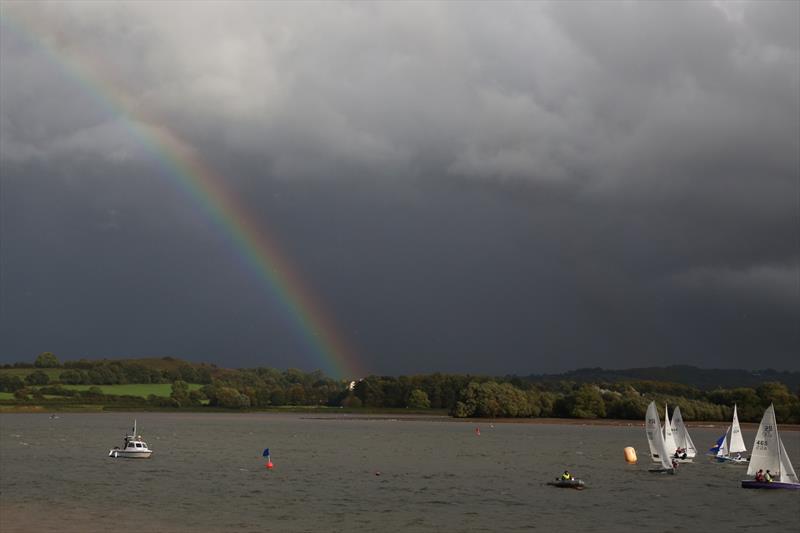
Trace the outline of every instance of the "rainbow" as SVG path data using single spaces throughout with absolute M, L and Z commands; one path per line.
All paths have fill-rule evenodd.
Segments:
M 157 158 L 166 175 L 183 190 L 222 233 L 265 290 L 278 300 L 315 356 L 315 364 L 321 365 L 321 370 L 336 378 L 351 378 L 365 375 L 357 356 L 309 286 L 298 274 L 292 263 L 266 228 L 260 226 L 227 186 L 224 178 L 213 167 L 166 125 L 152 120 L 136 107 L 120 85 L 111 82 L 112 76 L 102 76 L 101 65 L 84 54 L 71 53 L 57 48 L 48 41 L 49 30 L 18 14 L 9 15 L 9 3 L 0 13 L 0 22 L 32 44 L 66 75 L 81 85 L 96 101 L 120 120 L 133 137 L 151 154 Z

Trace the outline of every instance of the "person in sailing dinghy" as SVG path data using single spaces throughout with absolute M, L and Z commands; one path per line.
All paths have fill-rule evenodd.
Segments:
M 771 474 L 769 468 L 764 475 L 764 481 L 771 483 L 773 480 L 773 478 Z
M 765 480 L 763 469 L 759 469 L 757 473 L 755 475 L 755 481 L 760 482 L 764 482 Z
M 574 478 L 566 469 L 563 474 L 561 476 L 561 480 L 564 481 L 569 481 L 574 480 Z

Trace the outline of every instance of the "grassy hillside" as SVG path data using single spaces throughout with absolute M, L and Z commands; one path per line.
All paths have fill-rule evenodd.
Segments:
M 19 377 L 19 378 L 24 380 L 26 376 L 38 370 L 39 370 L 45 373 L 51 381 L 58 380 L 60 373 L 65 370 L 62 368 L 0 368 L 0 374 Z

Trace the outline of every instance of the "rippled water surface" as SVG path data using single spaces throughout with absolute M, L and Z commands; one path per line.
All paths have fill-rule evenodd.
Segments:
M 800 526 L 800 491 L 752 491 L 738 487 L 746 468 L 709 463 L 704 457 L 694 464 L 682 466 L 677 476 L 647 473 L 645 434 L 642 427 L 474 423 L 445 420 L 406 420 L 351 417 L 324 418 L 307 415 L 132 413 L 63 414 L 56 420 L 45 414 L 0 414 L 0 531 L 123 531 L 135 526 L 138 531 L 507 531 L 519 530 L 616 531 L 798 531 Z M 140 432 L 156 454 L 149 461 L 107 458 L 108 449 L 118 444 L 136 417 Z M 588 488 L 581 492 L 544 485 L 566 467 L 586 481 Z M 800 465 L 800 432 L 782 432 L 782 438 L 797 470 Z M 699 449 L 716 441 L 720 429 L 694 428 L 690 432 Z M 622 449 L 628 445 L 636 447 L 641 463 L 633 467 L 624 463 Z M 265 447 L 270 447 L 275 469 L 267 472 L 260 454 Z M 755 429 L 744 430 L 746 444 L 751 445 Z

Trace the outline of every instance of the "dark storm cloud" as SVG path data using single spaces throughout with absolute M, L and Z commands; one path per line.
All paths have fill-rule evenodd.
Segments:
M 705 365 L 796 368 L 800 306 L 798 175 L 800 171 L 800 7 L 794 2 L 629 2 L 355 4 L 196 3 L 92 3 L 4 3 L 3 12 L 67 58 L 60 68 L 24 35 L 4 25 L 0 43 L 0 160 L 3 172 L 3 297 L 0 356 L 13 361 L 46 349 L 69 356 L 165 354 L 243 364 L 315 365 L 272 293 L 259 290 L 223 236 L 177 189 L 101 94 L 147 120 L 167 124 L 205 157 L 279 241 L 373 371 L 391 373 L 442 370 L 503 373 L 559 370 L 579 366 L 627 366 L 679 362 Z M 87 86 L 70 78 L 80 64 L 104 81 Z

